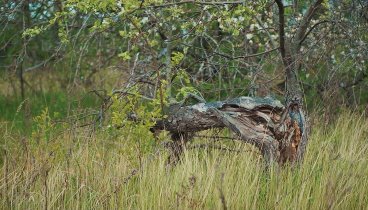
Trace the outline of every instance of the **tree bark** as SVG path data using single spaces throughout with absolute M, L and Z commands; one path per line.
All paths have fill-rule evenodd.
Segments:
M 226 101 L 221 101 L 209 103 L 201 103 L 191 106 L 181 107 L 174 111 L 165 119 L 158 121 L 155 126 L 151 128 L 151 132 L 157 132 L 161 130 L 171 131 L 173 142 L 170 146 L 172 153 L 169 158 L 169 164 L 176 163 L 180 158 L 180 154 L 182 153 L 186 143 L 191 140 L 191 133 L 214 128 L 228 128 L 244 142 L 251 144 L 258 148 L 261 152 L 267 164 L 278 163 L 283 164 L 288 161 L 292 162 L 296 160 L 296 153 L 300 140 L 300 133 L 296 124 L 291 122 L 291 118 L 287 114 L 289 108 L 283 106 L 280 101 L 270 98 L 263 98 L 241 97 Z
M 303 105 L 303 92 L 297 75 L 301 68 L 302 58 L 300 50 L 301 46 L 307 35 L 307 30 L 313 17 L 324 0 L 317 0 L 311 5 L 302 19 L 293 39 L 287 39 L 285 35 L 285 21 L 284 6 L 281 0 L 274 0 L 277 4 L 279 12 L 279 32 L 280 52 L 282 56 L 282 60 L 284 65 L 286 80 L 286 89 L 285 100 L 286 104 L 289 108 L 288 113 L 292 123 L 297 125 L 296 132 L 299 132 L 301 136 L 300 146 L 296 152 L 296 161 L 302 162 L 309 138 L 310 126 Z

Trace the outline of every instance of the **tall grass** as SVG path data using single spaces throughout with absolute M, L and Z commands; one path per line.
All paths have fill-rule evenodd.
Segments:
M 139 149 L 127 150 L 128 143 L 140 141 L 129 135 L 111 137 L 105 130 L 95 134 L 88 131 L 72 130 L 56 135 L 54 139 L 47 142 L 32 142 L 28 139 L 15 136 L 8 130 L 5 124 L 0 128 L 3 133 L 0 191 L 2 209 L 208 209 L 355 209 L 368 209 L 368 119 L 356 114 L 345 113 L 332 125 L 325 126 L 315 122 L 304 164 L 299 168 L 292 169 L 288 167 L 282 168 L 274 167 L 269 171 L 265 171 L 258 153 L 244 149 L 240 143 L 233 146 L 243 152 L 229 152 L 211 149 L 207 150 L 194 149 L 186 151 L 180 164 L 170 170 L 164 165 L 167 157 L 164 153 L 153 158 L 140 154 Z M 141 166 L 141 170 L 129 179 L 132 169 Z

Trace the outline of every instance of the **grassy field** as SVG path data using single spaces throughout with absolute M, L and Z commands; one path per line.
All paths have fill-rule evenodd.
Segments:
M 44 116 L 37 119 L 40 129 L 29 137 L 22 137 L 11 127 L 11 123 L 0 123 L 1 135 L 1 149 L 0 202 L 2 209 L 283 209 L 368 209 L 368 119 L 358 114 L 346 113 L 340 116 L 335 123 L 327 126 L 315 120 L 313 130 L 304 164 L 299 168 L 292 169 L 288 167 L 282 168 L 274 167 L 269 171 L 265 171 L 259 154 L 240 143 L 232 144 L 228 142 L 220 143 L 229 148 L 236 148 L 242 152 L 233 152 L 210 149 L 192 149 L 186 151 L 181 163 L 174 168 L 169 169 L 164 166 L 168 154 L 163 153 L 153 156 L 148 152 L 154 143 L 151 135 L 135 135 L 128 130 L 118 131 L 103 129 L 96 132 L 86 128 L 53 128 Z M 196 142 L 211 141 L 197 138 Z M 132 170 L 136 175 L 130 177 Z

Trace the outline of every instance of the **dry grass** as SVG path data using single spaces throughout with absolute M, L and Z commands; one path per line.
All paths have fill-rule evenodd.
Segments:
M 325 127 L 315 124 L 304 163 L 300 168 L 293 170 L 289 168 L 282 169 L 275 167 L 269 172 L 264 171 L 261 160 L 257 154 L 250 152 L 233 152 L 194 150 L 187 151 L 181 164 L 169 171 L 165 166 L 166 155 L 162 154 L 154 160 L 141 155 L 138 149 L 126 149 L 130 142 L 140 142 L 129 134 L 113 138 L 103 131 L 93 136 L 86 132 L 67 132 L 57 136 L 52 141 L 35 143 L 18 137 L 6 129 L 4 124 L 1 129 L 3 134 L 0 185 L 0 201 L 3 209 L 283 209 L 368 209 L 368 119 L 351 113 L 341 115 L 334 125 Z M 142 165 L 142 170 L 125 183 L 126 178 L 137 165 Z

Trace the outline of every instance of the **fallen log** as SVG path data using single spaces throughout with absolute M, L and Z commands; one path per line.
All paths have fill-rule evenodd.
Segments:
M 170 146 L 172 153 L 169 158 L 169 164 L 175 164 L 180 158 L 186 143 L 190 140 L 193 133 L 213 128 L 228 128 L 244 142 L 251 144 L 258 148 L 261 152 L 267 164 L 275 162 L 282 164 L 289 162 L 294 163 L 297 159 L 298 147 L 302 138 L 303 129 L 301 123 L 291 118 L 299 110 L 298 103 L 291 103 L 286 107 L 282 105 L 280 101 L 269 97 L 264 98 L 240 97 L 231 100 L 206 103 L 201 103 L 190 106 L 181 107 L 169 113 L 167 118 L 157 121 L 155 125 L 151 129 L 152 132 L 158 132 L 162 130 L 166 130 L 170 132 L 173 140 L 172 145 Z

